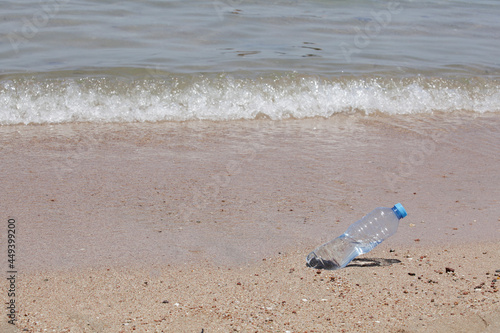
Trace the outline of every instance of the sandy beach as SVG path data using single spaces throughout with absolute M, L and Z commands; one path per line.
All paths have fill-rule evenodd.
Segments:
M 4 225 L 10 217 L 16 220 L 16 288 L 17 322 L 15 327 L 2 320 L 1 332 L 366 332 L 496 332 L 500 330 L 500 262 L 500 171 L 500 117 L 496 114 L 456 113 L 451 115 L 389 116 L 338 115 L 329 119 L 292 120 L 275 122 L 265 119 L 250 121 L 116 124 L 79 124 L 0 127 L 2 189 L 0 202 Z M 390 206 L 400 201 L 409 213 L 401 222 L 398 233 L 345 269 L 337 271 L 320 271 L 306 267 L 305 256 L 315 247 L 341 234 L 350 224 L 378 206 Z M 6 254 L 7 226 L 0 231 L 4 258 L 4 271 L 8 271 Z M 3 302 L 9 302 L 7 292 L 2 292 Z

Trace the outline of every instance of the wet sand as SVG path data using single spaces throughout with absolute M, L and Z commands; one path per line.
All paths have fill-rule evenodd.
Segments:
M 240 332 L 407 331 L 498 331 L 498 266 L 500 229 L 500 152 L 499 115 L 458 114 L 451 115 L 403 116 L 341 116 L 325 119 L 215 123 L 209 122 L 122 124 L 85 124 L 38 126 L 12 126 L 0 128 L 2 189 L 1 206 L 4 220 L 16 218 L 18 328 L 30 331 L 83 332 L 129 331 L 174 332 Z M 388 206 L 401 201 L 410 215 L 402 220 L 397 234 L 361 258 L 375 258 L 338 271 L 319 271 L 305 267 L 305 256 L 318 245 L 342 233 L 353 222 L 377 206 Z M 2 230 L 2 245 L 7 240 Z

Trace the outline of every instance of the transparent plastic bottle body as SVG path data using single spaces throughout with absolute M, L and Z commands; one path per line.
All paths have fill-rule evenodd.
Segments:
M 350 226 L 345 233 L 334 239 L 318 247 L 307 256 L 307 264 L 313 268 L 333 270 L 343 268 L 357 256 L 369 252 L 384 240 L 392 235 L 397 231 L 400 219 L 406 216 L 406 211 L 399 203 L 392 208 L 387 208 L 381 207 L 377 208 Z

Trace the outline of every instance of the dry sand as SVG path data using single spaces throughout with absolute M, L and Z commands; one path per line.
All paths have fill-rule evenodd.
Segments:
M 353 262 L 353 266 L 337 271 L 320 271 L 304 267 L 304 252 L 300 251 L 267 258 L 253 265 L 229 268 L 202 262 L 198 266 L 180 265 L 150 266 L 140 269 L 126 266 L 95 269 L 89 268 L 21 275 L 19 286 L 20 319 L 18 326 L 36 332 L 107 332 L 218 332 L 359 332 L 367 331 L 386 332 L 496 332 L 500 331 L 499 273 L 495 274 L 493 267 L 498 267 L 499 244 L 486 244 L 479 246 L 434 248 L 414 247 L 389 252 L 387 247 L 378 248 L 370 254 L 370 258 L 394 259 L 401 262 L 388 266 L 358 267 L 359 261 Z
M 499 275 L 500 201 L 500 116 L 493 114 L 477 115 L 457 114 L 395 117 L 350 115 L 325 119 L 215 123 L 205 122 L 105 125 L 12 126 L 0 128 L 2 189 L 0 200 L 3 219 L 16 218 L 16 291 L 18 318 L 16 328 L 2 322 L 1 331 L 58 332 L 286 332 L 422 332 L 496 332 L 500 330 Z M 401 221 L 398 233 L 365 256 L 344 270 L 318 271 L 305 266 L 305 256 L 318 245 L 342 233 L 351 223 L 379 205 L 388 206 L 401 201 L 410 215 Z M 0 231 L 3 250 L 7 237 L 5 228 Z

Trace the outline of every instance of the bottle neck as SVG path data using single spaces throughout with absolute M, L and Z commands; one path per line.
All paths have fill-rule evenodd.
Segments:
M 394 212 L 398 219 L 402 219 L 403 217 L 398 209 L 394 206 L 393 208 L 392 206 L 392 211 Z

